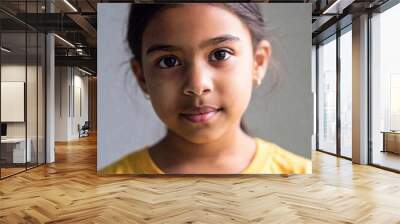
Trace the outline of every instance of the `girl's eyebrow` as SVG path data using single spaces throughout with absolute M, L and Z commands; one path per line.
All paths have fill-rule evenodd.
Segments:
M 223 42 L 230 41 L 240 41 L 240 38 L 230 34 L 225 34 L 227 35 L 223 35 L 209 39 L 204 41 L 200 44 L 200 48 L 204 48 L 210 45 L 215 45 L 219 44 Z M 152 45 L 147 49 L 146 54 L 148 54 L 152 53 L 156 51 L 176 51 L 181 50 L 181 48 L 176 46 L 163 44 L 154 44 L 156 45 Z
M 177 51 L 181 49 L 181 48 L 171 45 L 160 44 L 156 44 L 151 46 L 147 49 L 146 54 L 150 54 L 156 51 Z
M 210 45 L 215 45 L 219 44 L 223 42 L 230 41 L 240 41 L 240 38 L 236 36 L 230 34 L 226 34 L 224 35 L 223 35 L 216 37 L 210 39 L 205 41 L 200 44 L 200 48 L 204 48 Z

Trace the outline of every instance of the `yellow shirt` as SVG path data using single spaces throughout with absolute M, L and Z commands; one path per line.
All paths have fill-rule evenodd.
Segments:
M 274 144 L 255 137 L 257 147 L 256 148 L 256 153 L 253 159 L 248 166 L 240 174 L 311 174 L 312 170 L 311 161 L 300 156 L 294 154 Z M 107 174 L 165 174 L 155 163 L 149 154 L 148 147 L 145 147 L 138 151 L 131 153 L 101 170 L 100 173 Z

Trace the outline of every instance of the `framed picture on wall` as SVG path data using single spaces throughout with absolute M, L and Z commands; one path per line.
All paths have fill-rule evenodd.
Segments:
M 102 174 L 311 174 L 311 142 L 313 130 L 313 94 L 311 88 L 311 4 L 273 4 L 261 3 L 149 4 L 103 3 L 98 5 L 98 121 L 99 125 L 98 136 L 97 170 Z M 281 15 L 291 15 L 283 20 Z

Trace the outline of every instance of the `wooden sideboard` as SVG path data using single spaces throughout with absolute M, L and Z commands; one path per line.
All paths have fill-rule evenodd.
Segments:
M 383 152 L 390 152 L 400 154 L 400 131 L 390 131 L 388 132 L 382 132 L 383 134 Z

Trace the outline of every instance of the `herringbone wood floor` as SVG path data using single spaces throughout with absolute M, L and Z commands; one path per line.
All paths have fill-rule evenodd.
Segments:
M 39 167 L 21 174 L 0 181 L 0 223 L 178 223 L 374 223 L 400 223 L 400 175 L 368 166 L 353 165 L 350 161 L 336 158 L 316 151 L 313 155 L 314 175 L 274 176 L 190 176 L 185 178 L 174 176 L 141 177 L 123 176 L 102 177 L 96 175 L 96 138 L 90 137 L 66 144 L 56 144 L 56 163 Z

